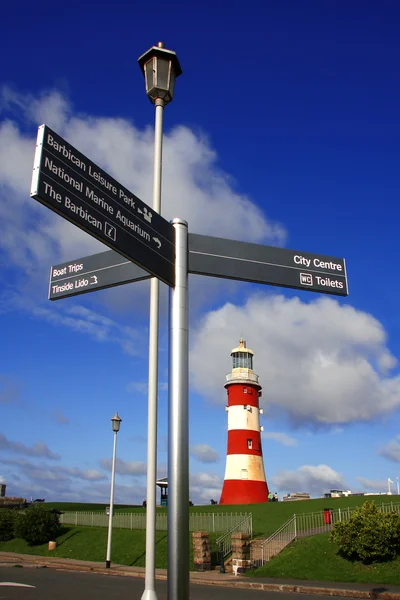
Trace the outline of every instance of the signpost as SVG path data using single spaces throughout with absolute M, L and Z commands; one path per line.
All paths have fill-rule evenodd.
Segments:
M 344 296 L 348 295 L 347 275 L 344 259 L 330 257 L 314 253 L 304 252 L 188 233 L 189 253 L 188 272 L 192 274 L 205 275 L 253 282 L 329 294 Z M 50 270 L 49 299 L 54 300 L 149 278 L 149 274 L 131 262 L 123 259 L 116 251 L 106 251 L 98 254 L 54 266 Z
M 149 279 L 152 275 L 113 250 L 109 250 L 97 254 L 53 266 L 50 271 L 49 294 L 49 300 L 55 300 L 116 286 L 127 283 Z
M 207 236 L 193 234 L 189 234 L 189 272 L 199 274 L 292 288 L 344 296 L 348 296 L 348 289 L 345 263 L 344 259 L 330 257 L 314 253 L 298 251 Z
M 348 294 L 345 259 L 188 233 L 186 222 L 176 218 L 171 225 L 100 168 L 46 126 L 39 126 L 32 181 L 31 196 L 108 246 L 113 250 L 51 267 L 49 298 L 53 300 L 156 276 L 170 286 L 170 357 L 169 380 L 169 447 L 168 456 L 170 491 L 169 499 L 168 530 L 169 539 L 168 600 L 187 600 L 189 593 L 189 540 L 188 501 L 189 496 L 188 437 L 188 273 L 233 279 L 344 296 Z
M 146 269 L 150 273 L 170 286 L 174 286 L 175 276 L 174 270 L 175 254 L 174 230 L 172 225 L 104 171 L 45 125 L 41 125 L 38 132 L 31 189 L 31 196 L 125 257 Z

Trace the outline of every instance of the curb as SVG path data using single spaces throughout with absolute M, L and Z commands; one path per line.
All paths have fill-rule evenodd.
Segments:
M 400 593 L 388 591 L 379 591 L 378 585 L 376 590 L 366 590 L 342 588 L 334 588 L 308 585 L 247 581 L 243 579 L 201 579 L 194 574 L 190 576 L 190 584 L 255 590 L 269 592 L 277 592 L 350 598 L 359 598 L 365 600 L 400 600 Z M 43 560 L 26 559 L 6 560 L 0 558 L 0 567 L 13 567 L 17 565 L 23 568 L 49 568 L 61 571 L 74 571 L 95 573 L 110 576 L 115 576 L 144 578 L 146 573 L 129 571 L 119 566 L 109 569 L 104 567 L 74 564 Z M 167 574 L 156 573 L 155 580 L 167 580 Z
M 229 580 L 225 582 L 197 580 L 191 579 L 190 582 L 198 584 L 220 586 L 242 589 L 251 589 L 260 591 L 273 592 L 296 593 L 311 595 L 320 595 L 336 597 L 355 598 L 359 598 L 367 600 L 400 600 L 400 593 L 388 592 L 380 592 L 334 588 L 300 585 L 250 582 Z

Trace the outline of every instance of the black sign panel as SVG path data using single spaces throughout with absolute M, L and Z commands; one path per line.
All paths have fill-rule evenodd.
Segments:
M 344 260 L 315 254 L 241 242 L 189 233 L 189 273 L 241 280 L 345 296 L 348 292 L 345 265 Z M 92 256 L 54 266 L 51 270 L 49 298 L 53 300 L 149 278 L 150 275 L 129 261 L 124 261 L 119 254 L 113 251 L 107 251 Z
M 169 285 L 174 287 L 175 277 L 175 234 L 173 226 L 103 170 L 46 126 L 39 126 L 32 181 L 31 196 L 108 246 Z
M 66 297 L 73 296 L 93 291 L 151 278 L 150 274 L 116 252 L 110 250 L 100 253 L 51 267 L 49 290 L 49 300 L 55 300 Z
M 248 243 L 213 237 L 194 234 L 189 235 L 189 272 L 199 274 L 298 289 L 344 296 L 348 295 L 346 269 L 344 260 L 313 253 L 297 251 L 281 248 Z

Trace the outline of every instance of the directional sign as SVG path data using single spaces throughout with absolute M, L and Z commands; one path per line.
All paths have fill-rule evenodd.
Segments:
M 348 289 L 345 263 L 344 259 L 335 258 L 313 253 L 296 251 L 282 248 L 260 245 L 201 235 L 191 234 L 189 238 L 189 272 L 199 274 L 239 280 L 344 296 L 348 295 Z
M 189 273 L 235 279 L 312 291 L 346 296 L 348 292 L 346 272 L 344 260 L 311 253 L 241 242 L 189 233 Z M 53 300 L 149 278 L 151 276 L 131 262 L 124 260 L 117 252 L 108 251 L 51 267 L 49 298 Z
M 64 263 L 51 267 L 49 290 L 49 299 L 54 300 L 115 286 L 135 281 L 147 279 L 151 277 L 149 273 L 123 257 L 115 251 L 110 250 L 77 260 Z
M 173 226 L 94 163 L 46 126 L 42 125 L 38 130 L 31 189 L 31 196 L 108 246 L 169 285 L 174 287 L 175 277 L 175 238 Z

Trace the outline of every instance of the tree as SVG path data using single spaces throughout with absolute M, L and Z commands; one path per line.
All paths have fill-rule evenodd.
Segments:
M 59 536 L 61 528 L 58 515 L 55 511 L 51 511 L 44 506 L 39 504 L 31 507 L 24 512 L 18 515 L 15 532 L 17 537 L 24 539 L 30 545 L 35 545 L 42 544 L 55 539 Z
M 14 536 L 15 519 L 16 515 L 15 511 L 11 509 L 0 509 L 0 541 L 7 541 L 13 538 Z
M 400 516 L 393 512 L 385 514 L 379 511 L 375 503 L 368 501 L 356 509 L 350 519 L 346 522 L 340 522 L 335 525 L 329 540 L 338 545 L 340 553 L 350 559 L 360 560 L 365 563 L 394 559 L 400 547 Z

